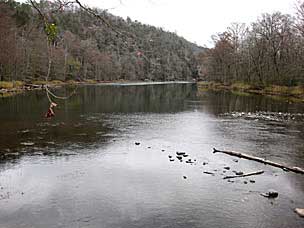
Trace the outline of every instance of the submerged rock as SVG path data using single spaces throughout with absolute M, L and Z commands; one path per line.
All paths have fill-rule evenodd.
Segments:
M 229 170 L 230 170 L 230 167 L 229 166 L 225 166 L 224 169 Z
M 183 176 L 184 179 L 187 179 L 187 176 Z
M 135 142 L 135 145 L 140 145 L 140 142 Z

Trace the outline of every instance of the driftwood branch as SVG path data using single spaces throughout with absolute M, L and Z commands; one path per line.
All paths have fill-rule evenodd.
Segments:
M 222 179 L 228 179 L 241 177 L 245 177 L 255 175 L 259 175 L 264 173 L 264 171 L 262 170 L 260 171 L 258 171 L 244 174 L 240 175 L 228 176 L 226 176 Z
M 229 155 L 234 156 L 241 158 L 246 158 L 244 159 L 252 160 L 269 165 L 280 168 L 285 170 L 292 171 L 292 172 L 304 174 L 304 169 L 297 167 L 290 167 L 286 165 L 278 163 L 271 161 L 258 157 L 257 157 L 250 155 L 238 152 L 228 151 L 224 151 L 218 150 L 214 148 L 213 149 L 213 153 L 224 153 Z

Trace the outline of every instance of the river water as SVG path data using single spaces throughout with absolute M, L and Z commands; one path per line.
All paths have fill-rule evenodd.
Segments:
M 304 208 L 304 176 L 243 159 L 239 159 L 223 154 L 212 154 L 213 148 L 243 152 L 293 166 L 304 167 L 304 104 L 267 97 L 235 94 L 227 92 L 198 92 L 196 84 L 135 85 L 116 84 L 106 85 L 85 86 L 79 87 L 76 94 L 68 100 L 59 102 L 55 118 L 47 121 L 43 116 L 48 106 L 47 98 L 42 91 L 34 91 L 8 98 L 0 99 L 0 228 L 35 227 L 33 228 L 83 227 L 114 228 L 153 227 L 157 228 L 164 227 L 176 228 L 185 227 L 293 227 L 304 227 L 304 220 L 294 212 L 294 208 Z M 264 170 L 265 174 L 229 180 L 222 178 L 226 175 L 233 175 L 235 171 L 250 172 Z M 278 190 L 279 198 L 269 199 L 260 195 L 270 189 Z M 189 155 L 180 162 L 176 157 L 176 151 L 183 151 Z M 64 87 L 57 92 L 65 92 Z M 190 158 L 192 163 L 185 163 Z

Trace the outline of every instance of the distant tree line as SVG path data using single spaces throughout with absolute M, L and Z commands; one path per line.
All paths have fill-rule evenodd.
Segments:
M 41 1 L 37 4 L 41 10 L 48 18 L 50 25 L 47 29 L 56 29 L 56 31 L 47 31 L 56 33 L 52 50 L 53 61 L 50 74 L 50 80 L 81 80 L 85 79 L 104 80 L 164 80 L 188 80 L 197 76 L 197 65 L 193 50 L 198 48 L 191 43 L 171 32 L 167 32 L 162 29 L 142 24 L 129 18 L 125 19 L 109 14 L 106 10 L 94 9 L 95 13 L 103 16 L 119 34 L 104 25 L 97 17 L 74 5 L 62 6 L 59 11 L 56 1 Z M 11 0 L 0 0 L 0 81 L 22 80 L 23 81 L 44 80 L 48 67 L 47 33 L 45 26 L 40 19 L 38 14 L 29 3 L 21 3 Z
M 199 55 L 200 69 L 200 77 L 204 80 L 211 81 L 215 81 L 228 84 L 230 83 L 241 82 L 258 85 L 268 85 L 272 84 L 292 86 L 304 84 L 304 2 L 297 4 L 296 14 L 294 16 L 277 12 L 270 14 L 264 14 L 248 27 L 244 24 L 240 23 L 234 23 L 224 32 L 213 36 L 214 47 L 205 51 Z

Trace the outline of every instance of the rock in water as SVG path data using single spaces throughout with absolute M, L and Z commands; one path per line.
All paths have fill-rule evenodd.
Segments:
M 214 173 L 206 171 L 202 172 L 205 174 L 208 174 L 214 176 Z
M 266 193 L 260 194 L 263 196 L 269 198 L 274 198 L 278 197 L 278 192 L 274 190 L 270 190 Z
M 299 216 L 304 217 L 304 209 L 302 208 L 303 209 L 300 208 L 296 208 L 295 211 Z
M 186 154 L 185 152 L 177 152 L 175 153 L 179 156 L 182 156 Z
M 235 171 L 235 174 L 238 175 L 242 175 L 245 174 L 241 171 Z
M 140 145 L 140 143 L 139 142 L 135 142 L 135 145 Z

